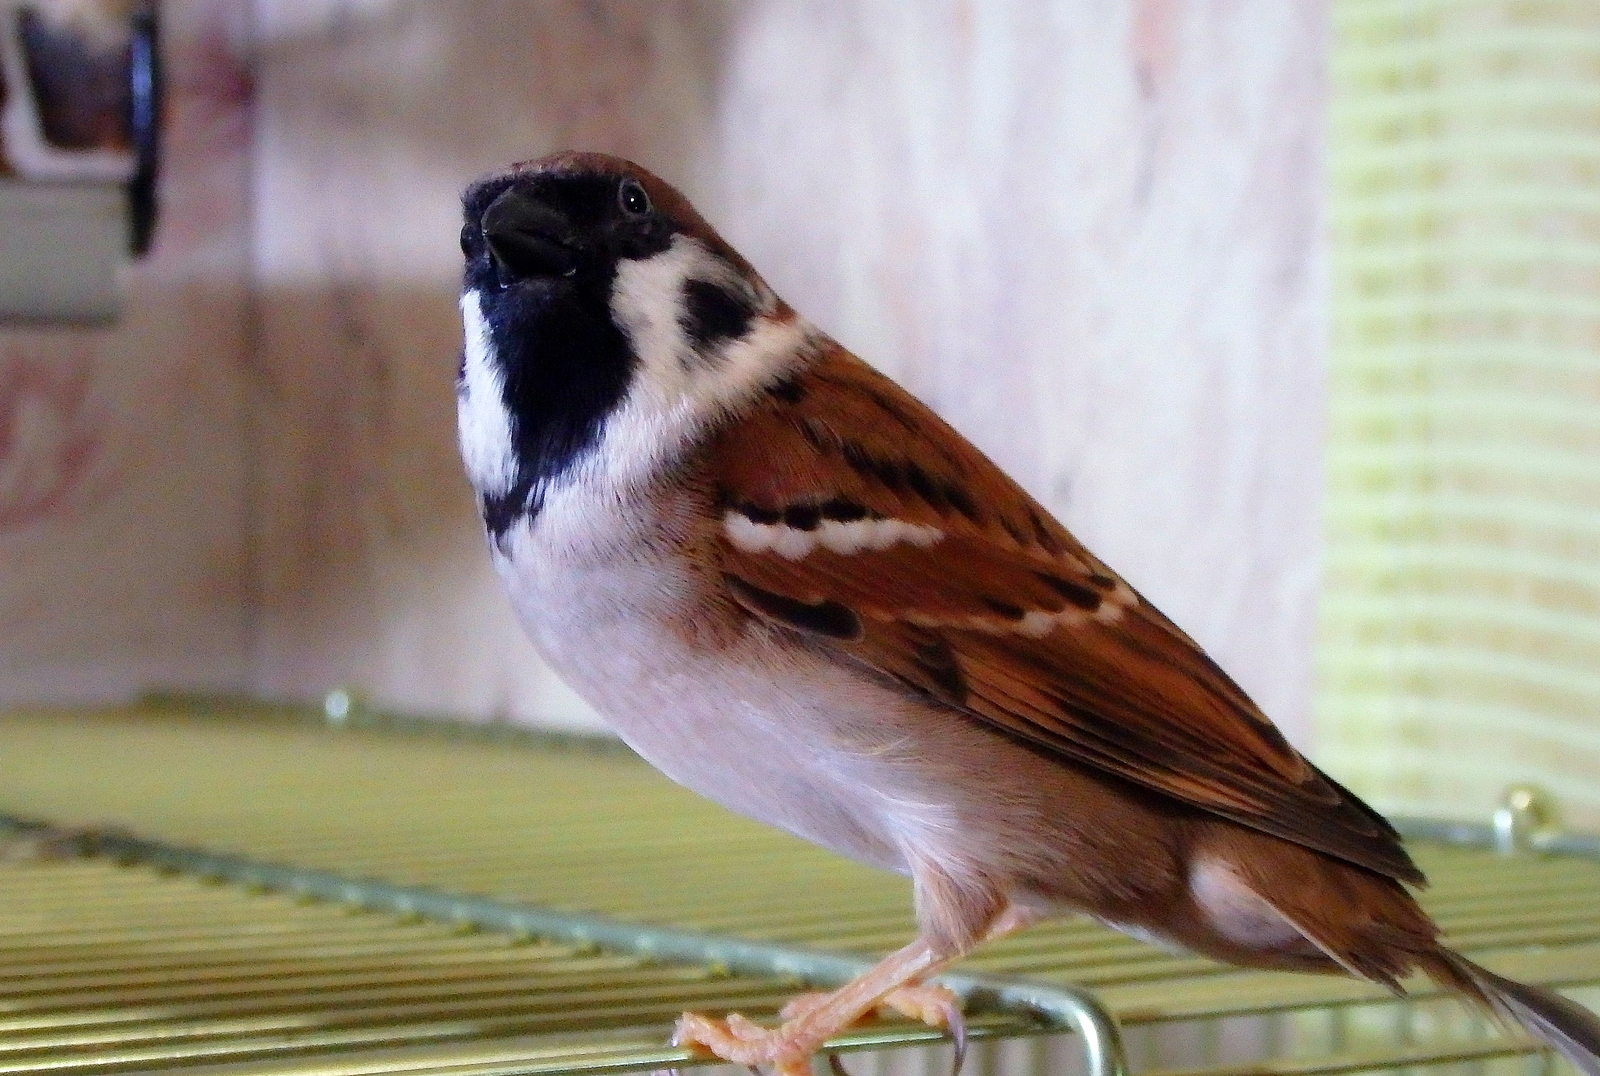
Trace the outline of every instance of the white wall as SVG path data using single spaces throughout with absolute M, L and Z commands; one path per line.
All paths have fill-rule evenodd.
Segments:
M 1321 180 L 1325 34 L 1321 5 L 1310 0 L 841 3 L 451 0 L 255 0 L 255 162 L 250 186 L 257 337 L 228 370 L 249 370 L 249 417 L 212 417 L 208 436 L 227 441 L 232 420 L 253 464 L 242 486 L 216 461 L 142 474 L 128 487 L 170 529 L 184 527 L 187 504 L 158 505 L 157 489 L 201 491 L 220 518 L 249 517 L 247 533 L 217 530 L 216 564 L 246 573 L 218 609 L 243 608 L 226 630 L 184 613 L 174 649 L 197 660 L 146 670 L 116 647 L 79 647 L 102 691 L 141 679 L 236 679 L 241 687 L 302 697 L 348 683 L 400 707 L 585 722 L 587 712 L 539 667 L 492 580 L 452 446 L 457 190 L 475 175 L 561 146 L 628 154 L 680 184 L 795 306 L 937 406 L 1207 646 L 1295 736 L 1307 730 L 1323 397 Z M 0 651 L 20 636 L 34 647 L 7 668 L 38 669 L 73 614 L 53 607 L 42 627 L 25 625 L 27 594 L 57 590 L 38 567 L 56 556 L 48 528 L 12 548 L 32 589 L 0 606 Z M 200 549 L 147 551 L 133 575 L 208 563 Z M 137 421 L 164 430 L 194 425 L 183 397 Z M 77 580 L 94 578 L 91 555 L 68 550 L 50 571 Z M 56 680 L 11 678 L 5 693 L 55 691 Z M 234 308 L 219 302 L 211 333 L 239 323 Z M 105 612 L 110 623 L 137 612 L 124 601 Z
M 263 365 L 277 386 L 264 420 L 269 497 L 260 544 L 268 571 L 256 668 L 267 690 L 290 693 L 349 679 L 400 705 L 577 719 L 583 712 L 540 671 L 491 579 L 450 448 L 448 396 L 455 348 L 456 191 L 475 174 L 565 146 L 629 154 L 681 184 L 793 304 L 925 397 L 1010 469 L 1213 651 L 1297 735 L 1306 731 L 1317 536 L 1323 353 L 1321 195 L 1324 30 L 1319 3 L 728 3 L 433 3 L 258 4 L 262 49 L 256 264 L 265 300 Z

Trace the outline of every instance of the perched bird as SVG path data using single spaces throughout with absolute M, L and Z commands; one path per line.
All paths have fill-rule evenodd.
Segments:
M 638 753 L 676 781 L 732 809 L 913 881 L 919 936 L 846 987 L 791 1002 L 778 1029 L 685 1013 L 676 1037 L 736 1063 L 802 1074 L 824 1040 L 880 1006 L 958 1029 L 955 998 L 930 978 L 977 945 L 1051 915 L 1082 913 L 1139 937 L 1248 967 L 1345 974 L 1393 988 L 1415 970 L 1542 1039 L 1591 1076 L 1600 1076 L 1600 1019 L 1551 991 L 1506 980 L 1447 948 L 1406 887 L 1425 882 L 1388 822 L 1305 760 L 1215 663 L 974 447 L 917 400 L 804 320 L 664 181 L 624 159 L 566 152 L 478 181 L 464 193 L 464 350 L 457 389 L 460 445 L 496 567 L 536 647 Z

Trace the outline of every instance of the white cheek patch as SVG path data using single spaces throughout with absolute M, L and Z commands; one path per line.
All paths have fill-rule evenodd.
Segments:
M 695 395 L 724 407 L 738 404 L 779 379 L 783 373 L 795 367 L 813 351 L 818 333 L 798 316 L 782 322 L 768 317 L 756 319 L 746 334 L 724 345 L 714 368 L 697 371 Z
M 462 382 L 458 388 L 458 432 L 461 452 L 468 477 L 479 492 L 491 496 L 502 496 L 510 491 L 516 480 L 517 464 L 512 435 L 512 418 L 504 402 L 504 376 L 494 352 L 494 344 L 482 310 L 481 297 L 476 290 L 463 292 L 460 302 L 465 338 Z
M 629 339 L 642 368 L 641 373 L 670 395 L 686 389 L 692 356 L 691 345 L 680 319 L 684 309 L 683 287 L 688 280 L 718 277 L 719 263 L 700 242 L 678 234 L 666 250 L 645 259 L 625 259 L 618 263 L 611 304 L 614 317 Z
M 771 378 L 774 356 L 782 357 L 784 346 L 802 340 L 807 330 L 794 319 L 780 324 L 769 316 L 776 307 L 776 297 L 763 285 L 756 287 L 696 239 L 679 234 L 665 251 L 648 258 L 620 261 L 613 288 L 612 310 L 640 361 L 640 376 L 660 397 L 670 400 L 685 396 L 726 404 L 734 401 L 754 384 Z M 685 328 L 687 305 L 684 286 L 691 281 L 707 282 L 747 300 L 756 313 L 746 334 L 723 342 L 704 354 L 697 352 Z
M 850 555 L 865 551 L 881 551 L 901 543 L 927 549 L 944 538 L 944 532 L 935 527 L 892 519 L 869 519 L 849 521 L 824 520 L 815 529 L 805 530 L 781 524 L 757 523 L 738 511 L 729 510 L 724 517 L 724 530 L 730 542 L 741 551 L 753 553 L 775 553 L 789 560 L 799 560 L 819 548 L 843 555 Z
M 805 360 L 814 348 L 815 331 L 800 318 L 773 319 L 776 298 L 763 287 L 756 299 L 757 313 L 745 335 L 722 343 L 711 358 L 696 355 L 683 325 L 685 281 L 702 280 L 748 291 L 751 286 L 698 241 L 679 234 L 668 249 L 647 259 L 624 260 L 619 264 L 612 297 L 612 314 L 627 336 L 639 363 L 625 400 L 605 422 L 599 450 L 591 455 L 586 473 L 616 488 L 648 478 L 718 416 L 741 405 Z

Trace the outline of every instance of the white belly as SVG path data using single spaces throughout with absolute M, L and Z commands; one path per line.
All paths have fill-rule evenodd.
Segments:
M 876 789 L 902 785 L 875 772 L 895 765 L 893 745 L 859 716 L 905 705 L 903 699 L 875 685 L 841 676 L 823 659 L 774 644 L 769 629 L 753 624 L 737 637 L 711 632 L 695 639 L 672 627 L 684 624 L 684 596 L 696 584 L 685 568 L 641 545 L 558 553 L 539 523 L 514 529 L 494 559 L 524 627 L 550 665 L 605 718 L 630 747 L 675 781 L 728 808 L 867 863 L 905 874 L 905 801 Z

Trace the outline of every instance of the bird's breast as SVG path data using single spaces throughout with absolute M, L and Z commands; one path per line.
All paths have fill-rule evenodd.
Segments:
M 873 704 L 859 695 L 879 689 L 824 675 L 814 659 L 774 644 L 765 629 L 721 610 L 704 563 L 692 555 L 697 516 L 691 505 L 571 490 L 553 492 L 537 517 L 518 523 L 495 544 L 494 560 L 521 622 L 543 657 L 641 756 L 674 780 L 724 806 L 868 863 L 903 872 L 905 865 L 874 798 L 850 767 L 859 750 L 848 734 L 829 734 L 828 725 Z

